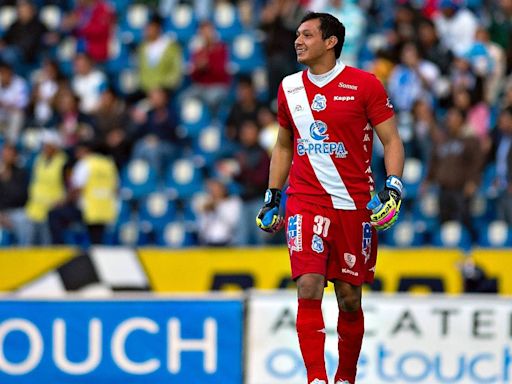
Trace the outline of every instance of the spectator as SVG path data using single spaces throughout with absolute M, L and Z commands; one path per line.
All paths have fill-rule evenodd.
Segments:
M 93 63 L 90 57 L 83 53 L 79 53 L 74 60 L 74 74 L 71 82 L 73 91 L 80 98 L 80 111 L 89 114 L 93 112 L 98 108 L 98 104 L 102 90 L 107 86 L 107 78 L 103 72 L 95 68 Z
M 359 4 L 358 4 L 352 0 L 329 0 L 327 5 L 322 12 L 329 13 L 338 18 L 344 25 L 346 29 L 345 41 L 343 46 L 342 59 L 346 65 L 357 66 L 358 62 L 359 54 L 364 42 L 366 27 L 366 18 Z
M 261 12 L 260 27 L 265 33 L 265 41 L 266 63 L 268 83 L 268 92 L 271 99 L 276 97 L 279 85 L 284 76 L 288 75 L 296 71 L 297 67 L 296 60 L 296 55 L 293 42 L 295 42 L 296 28 L 305 12 L 297 0 L 269 0 Z
M 136 110 L 134 117 L 135 122 L 138 123 L 138 129 L 136 134 L 138 139 L 135 145 L 133 153 L 133 157 L 147 160 L 152 168 L 156 170 L 160 176 L 164 176 L 166 166 L 172 157 L 176 155 L 179 148 L 178 144 L 177 127 L 178 122 L 176 113 L 174 107 L 170 104 L 167 92 L 160 88 L 150 90 L 149 95 L 150 110 L 146 113 Z
M 106 1 L 102 0 L 77 0 L 75 9 L 62 20 L 62 28 L 64 32 L 72 32 L 78 39 L 79 50 L 98 62 L 103 62 L 107 60 L 109 56 L 109 43 L 114 29 L 115 19 L 115 15 L 113 11 Z
M 247 76 L 241 76 L 238 81 L 236 92 L 236 100 L 231 106 L 226 122 L 226 137 L 230 140 L 238 142 L 239 140 L 241 126 L 242 122 L 248 120 L 257 121 L 259 112 L 266 107 L 265 105 L 257 99 L 255 90 L 251 78 Z
M 498 6 L 492 8 L 489 30 L 491 40 L 500 46 L 505 51 L 506 69 L 506 73 L 510 73 L 512 69 L 512 1 L 508 0 L 501 0 L 496 2 Z
M 129 120 L 129 115 L 126 108 L 125 102 L 119 97 L 116 94 L 112 88 L 107 88 L 102 93 L 99 101 L 99 105 L 92 118 L 95 131 L 102 147 L 113 159 L 118 169 L 123 168 L 130 158 L 134 133 L 134 129 Z
M 440 70 L 442 74 L 446 75 L 448 74 L 453 56 L 452 52 L 441 43 L 438 33 L 433 22 L 428 19 L 422 19 L 419 24 L 417 41 L 420 54 L 424 59 L 436 64 Z
M 476 233 L 471 221 L 470 206 L 480 180 L 481 171 L 483 163 L 483 155 L 478 140 L 474 137 L 467 135 L 466 117 L 463 111 L 452 107 L 447 112 L 445 120 L 446 132 L 443 138 L 434 147 L 426 178 L 421 188 L 422 193 L 426 190 L 426 186 L 431 182 L 439 187 L 438 197 L 440 212 L 440 222 L 443 223 L 450 220 L 460 221 L 472 235 L 474 241 L 476 237 Z
M 62 141 L 57 131 L 45 130 L 41 136 L 42 149 L 36 158 L 33 166 L 31 180 L 29 186 L 29 196 L 26 208 L 26 214 L 29 220 L 26 231 L 32 245 L 47 245 L 51 244 L 51 238 L 48 223 L 48 213 L 55 205 L 63 200 L 65 196 L 65 179 L 64 175 L 67 162 L 67 156 L 61 149 Z
M 25 108 L 28 104 L 29 98 L 29 91 L 26 81 L 21 77 L 15 74 L 11 66 L 6 63 L 0 63 L 0 134 L 4 134 L 8 141 L 15 142 L 19 137 L 19 133 L 23 125 L 25 118 Z
M 468 126 L 471 131 L 471 134 L 478 138 L 482 145 L 482 149 L 488 149 L 490 145 L 489 139 L 490 121 L 490 109 L 483 99 L 483 87 L 478 88 L 471 92 L 464 88 L 458 88 L 454 89 L 452 96 L 454 106 L 462 110 L 466 114 Z
M 276 142 L 278 134 L 279 126 L 276 116 L 269 108 L 265 108 L 260 111 L 258 118 L 258 124 L 262 127 L 260 132 L 259 139 L 260 144 L 270 155 Z
M 5 143 L 2 149 L 0 167 L 0 227 L 5 228 L 13 233 L 15 237 L 15 243 L 22 246 L 29 246 L 29 239 L 26 232 L 27 218 L 24 211 L 24 206 L 27 200 L 28 176 L 26 171 L 17 165 L 18 153 L 16 148 L 13 144 Z
M 388 81 L 388 88 L 390 97 L 396 110 L 400 112 L 411 110 L 414 102 L 420 98 L 424 98 L 432 102 L 435 96 L 433 87 L 434 83 L 439 78 L 440 72 L 436 65 L 431 62 L 424 60 L 420 57 L 416 46 L 412 43 L 407 43 L 402 47 L 401 54 L 401 63 L 395 67 Z
M 497 212 L 498 218 L 507 222 L 509 226 L 512 226 L 512 107 L 506 107 L 501 113 L 498 122 L 499 137 L 496 147 L 495 161 L 496 167 L 496 177 L 495 184 L 498 197 Z
M 226 167 L 236 171 L 232 174 L 223 174 L 232 178 L 241 186 L 242 211 L 238 227 L 237 243 L 241 245 L 246 245 L 263 244 L 266 238 L 265 233 L 257 228 L 254 224 L 254 216 L 258 211 L 261 205 L 261 196 L 265 193 L 268 181 L 270 160 L 269 154 L 259 143 L 259 135 L 260 129 L 255 120 L 247 120 L 241 123 L 240 136 L 240 148 L 235 152 L 234 157 L 237 166 L 234 168 Z M 222 161 L 219 165 L 222 173 Z
M 91 245 L 103 243 L 104 232 L 107 225 L 112 224 L 116 217 L 116 200 L 118 180 L 117 171 L 113 162 L 109 157 L 102 155 L 95 151 L 94 146 L 91 142 L 81 142 L 76 146 L 75 154 L 78 161 L 73 168 L 70 181 L 70 188 L 65 200 L 49 212 L 49 223 L 53 244 L 64 244 L 66 240 L 66 230 L 74 224 L 85 224 Z
M 56 100 L 56 96 L 60 87 L 63 82 L 63 77 L 59 70 L 58 63 L 55 61 L 46 59 L 43 63 L 41 69 L 35 73 L 32 86 L 31 107 L 31 124 L 37 126 L 47 126 L 50 121 L 54 116 L 54 107 Z
M 231 77 L 228 71 L 228 62 L 229 58 L 227 45 L 219 40 L 217 33 L 213 24 L 209 21 L 203 21 L 199 27 L 197 38 L 198 43 L 198 47 L 192 51 L 189 70 L 192 83 L 184 92 L 182 96 L 182 100 L 191 97 L 197 98 L 206 103 L 210 110 L 215 115 L 219 112 L 219 108 L 228 95 Z
M 182 52 L 178 43 L 162 33 L 162 21 L 160 17 L 154 16 L 148 23 L 145 28 L 145 39 L 141 44 L 138 50 L 138 58 L 140 85 L 142 90 L 146 93 L 152 89 L 157 88 L 164 88 L 174 93 L 181 83 L 183 78 L 182 63 Z
M 79 101 L 76 95 L 67 87 L 62 87 L 56 95 L 56 113 L 49 126 L 55 126 L 57 129 L 62 139 L 62 144 L 65 149 L 72 149 L 79 141 L 93 138 L 94 132 L 90 116 L 79 111 L 78 106 Z
M 412 109 L 413 123 L 413 146 L 412 153 L 409 153 L 410 156 L 415 157 L 421 160 L 423 164 L 428 164 L 434 144 L 439 141 L 440 137 L 439 129 L 434 111 L 430 103 L 422 99 L 418 99 L 414 104 Z
M 470 48 L 473 43 L 478 24 L 477 18 L 471 11 L 461 6 L 462 0 L 440 0 L 439 5 L 439 11 L 434 17 L 435 24 L 442 42 L 446 48 L 450 49 L 455 55 L 464 55 Z
M 200 245 L 213 246 L 221 246 L 234 245 L 237 240 L 237 231 L 240 221 L 242 204 L 239 197 L 234 195 L 230 195 L 225 184 L 220 179 L 209 179 L 206 184 L 208 195 L 198 214 L 199 241 Z
M 10 26 L 0 40 L 0 57 L 5 61 L 19 70 L 22 69 L 24 73 L 27 68 L 26 66 L 35 64 L 41 53 L 44 47 L 44 40 L 47 29 L 41 22 L 38 17 L 37 10 L 34 4 L 28 0 L 19 0 L 16 5 L 17 11 L 17 18 Z

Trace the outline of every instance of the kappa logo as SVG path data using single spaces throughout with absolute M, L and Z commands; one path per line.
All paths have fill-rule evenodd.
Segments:
M 355 266 L 356 260 L 356 256 L 350 253 L 346 252 L 344 254 L 344 259 L 346 263 L 349 267 L 349 268 L 353 268 Z
M 343 82 L 339 82 L 338 86 L 341 88 L 349 89 L 353 90 L 357 90 L 358 88 L 358 86 L 344 83 Z
M 335 101 L 355 101 L 355 96 L 334 96 L 333 99 Z
M 313 99 L 311 106 L 311 109 L 318 112 L 326 109 L 326 102 L 327 100 L 325 96 L 321 94 L 316 94 Z

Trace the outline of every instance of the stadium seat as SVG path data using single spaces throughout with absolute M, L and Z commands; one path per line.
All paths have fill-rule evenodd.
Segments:
M 208 107 L 197 98 L 187 98 L 182 101 L 180 108 L 180 127 L 179 125 L 180 136 L 184 138 L 194 138 L 198 136 L 203 128 L 207 127 L 211 122 L 211 115 Z
M 56 5 L 44 5 L 40 10 L 39 17 L 41 22 L 46 26 L 48 30 L 53 31 L 57 30 L 60 26 L 61 21 L 63 16 L 61 8 Z
M 139 87 L 139 75 L 137 69 L 133 68 L 122 68 L 115 78 L 116 80 L 116 87 L 118 91 L 125 95 L 129 95 L 134 93 Z
M 133 43 L 137 44 L 141 41 L 143 37 L 144 29 L 149 19 L 149 10 L 147 5 L 138 3 L 133 4 L 129 5 L 119 25 L 122 38 L 125 43 Z
M 186 199 L 191 197 L 195 193 L 203 189 L 203 178 L 200 169 L 195 164 L 193 160 L 188 158 L 181 158 L 173 162 L 168 169 L 166 177 L 166 183 L 167 191 L 171 199 Z
M 508 226 L 505 221 L 496 220 L 491 222 L 487 225 L 480 227 L 478 232 L 479 236 L 478 240 L 478 244 L 483 247 L 508 247 L 512 246 L 512 227 Z
M 157 175 L 155 170 L 151 168 L 145 160 L 139 159 L 132 159 L 121 172 L 121 185 L 120 192 L 121 198 L 126 200 L 139 199 L 148 195 L 156 190 L 157 186 Z
M 0 228 L 0 247 L 6 247 L 11 245 L 12 243 L 12 235 L 10 232 L 3 228 Z
M 425 168 L 423 164 L 419 159 L 413 158 L 406 158 L 404 165 L 404 167 L 402 179 L 404 187 L 404 191 L 403 196 L 404 199 L 415 199 L 417 195 L 419 187 L 424 178 Z
M 201 130 L 197 136 L 193 141 L 193 150 L 195 155 L 199 157 L 202 164 L 211 165 L 222 155 L 222 149 L 224 142 L 223 134 L 221 127 L 214 125 L 210 125 Z
M 405 218 L 401 218 L 397 223 L 383 233 L 384 242 L 390 246 L 403 247 L 413 247 L 420 246 L 424 245 L 424 241 L 425 233 L 421 229 L 417 227 L 415 221 Z
M 230 3 L 222 2 L 215 6 L 213 17 L 213 22 L 216 29 L 219 34 L 220 39 L 227 42 L 231 41 L 242 32 L 243 28 L 240 18 L 239 12 L 237 7 Z
M 156 245 L 175 248 L 179 248 L 188 246 L 195 245 L 194 235 L 187 227 L 186 223 L 181 220 L 167 223 L 165 226 L 159 228 L 157 232 L 156 241 Z
M 196 32 L 198 25 L 198 21 L 194 13 L 192 8 L 188 5 L 182 4 L 183 5 L 178 5 L 168 18 L 165 21 L 164 26 L 164 30 L 168 32 L 172 32 L 180 42 L 184 45 L 188 44 L 189 40 L 193 37 Z
M 233 40 L 230 47 L 230 64 L 232 72 L 238 74 L 238 73 L 251 74 L 255 68 L 264 66 L 265 62 L 261 44 L 255 36 L 254 34 L 246 33 L 242 33 Z
M 10 26 L 15 20 L 16 18 L 16 8 L 13 6 L 3 6 L 1 7 L 0 8 L 0 35 L 2 35 Z
M 470 235 L 466 228 L 460 223 L 455 221 L 448 221 L 440 225 L 439 230 L 434 234 L 433 239 L 433 245 L 437 246 L 442 247 L 460 248 L 464 250 L 469 250 L 471 246 L 471 242 Z
M 130 56 L 129 51 L 127 44 L 123 44 L 123 42 L 120 34 L 114 34 L 109 43 L 109 57 L 105 65 L 105 69 L 108 74 L 119 74 L 124 70 L 130 68 L 134 68 L 135 64 Z
M 154 192 L 149 195 L 141 202 L 139 210 L 139 218 L 143 232 L 152 232 L 157 228 L 165 226 L 169 222 L 174 220 L 176 216 L 176 206 L 174 201 L 169 200 L 168 196 L 163 192 Z
M 65 38 L 61 41 L 57 47 L 56 56 L 58 62 L 61 70 L 64 74 L 70 76 L 72 73 L 73 61 L 77 53 L 77 40 L 73 37 L 70 36 Z

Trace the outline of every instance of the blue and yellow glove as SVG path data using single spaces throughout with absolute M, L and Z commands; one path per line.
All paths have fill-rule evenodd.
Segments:
M 263 208 L 260 209 L 256 218 L 256 223 L 259 228 L 267 232 L 273 233 L 278 231 L 282 226 L 284 222 L 283 217 L 279 213 L 280 204 L 281 200 L 281 190 L 272 188 L 266 190 Z
M 370 217 L 372 226 L 373 226 L 378 230 L 385 230 L 391 227 L 396 221 L 400 212 L 401 198 L 403 187 L 401 180 L 396 176 L 391 175 L 387 177 L 384 189 L 377 194 L 373 196 L 369 203 L 367 205 L 367 209 L 371 210 L 372 214 Z

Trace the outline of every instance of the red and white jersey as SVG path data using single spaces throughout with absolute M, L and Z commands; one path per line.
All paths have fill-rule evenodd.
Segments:
M 293 129 L 294 152 L 287 191 L 288 195 L 300 195 L 301 199 L 325 206 L 349 210 L 365 208 L 370 198 L 370 193 L 375 188 L 371 170 L 371 162 L 373 139 L 373 127 L 393 116 L 394 112 L 383 85 L 373 74 L 342 64 L 341 70 L 335 77 L 325 84 L 317 86 L 309 78 L 306 70 L 290 75 L 283 79 L 278 94 L 278 122 L 284 128 Z

